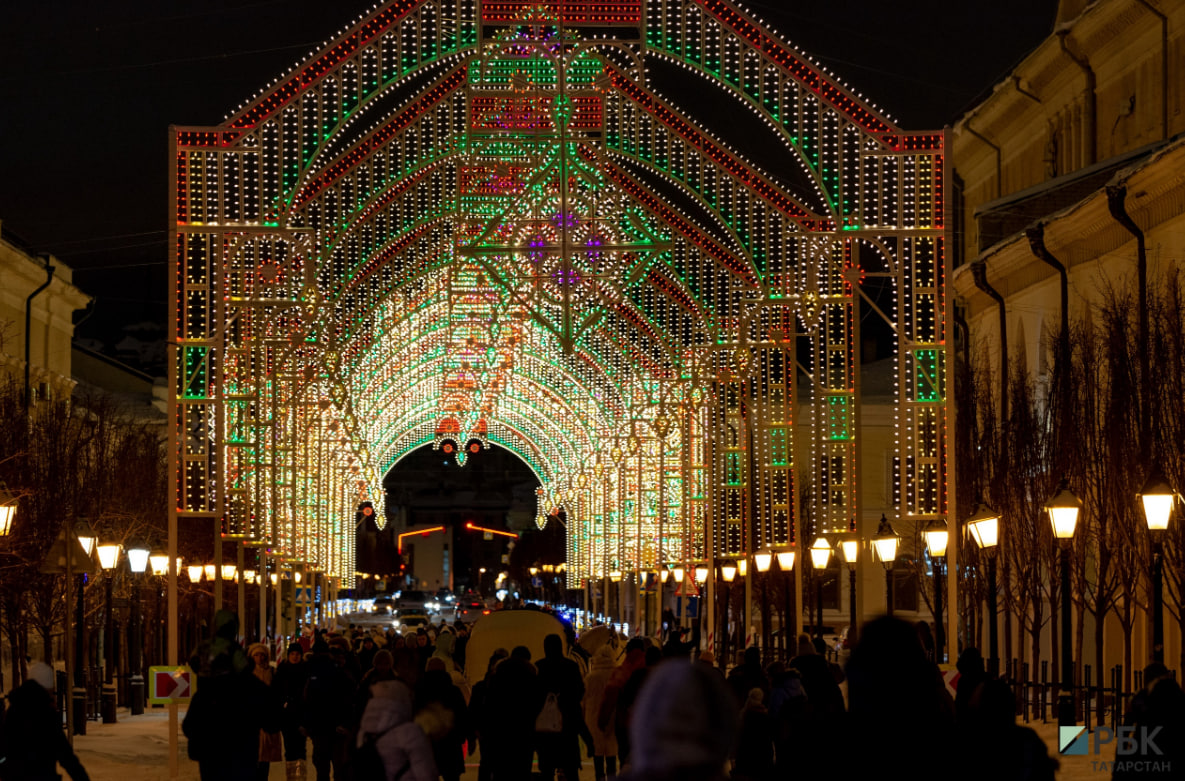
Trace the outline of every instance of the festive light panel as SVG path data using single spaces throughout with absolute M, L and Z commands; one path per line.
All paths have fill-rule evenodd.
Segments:
M 539 477 L 538 524 L 561 512 L 568 527 L 568 583 L 702 558 L 708 534 L 717 556 L 799 542 L 800 455 L 808 452 L 812 525 L 825 531 L 847 530 L 859 513 L 856 411 L 860 398 L 856 286 L 869 269 L 892 277 L 898 342 L 897 513 L 920 521 L 946 513 L 942 135 L 906 132 L 755 18 L 725 0 L 641 3 L 636 0 L 486 0 L 444 1 L 390 0 L 359 20 L 214 128 L 178 128 L 173 143 L 176 418 L 170 434 L 180 516 L 217 519 L 227 537 L 264 541 L 283 556 L 347 578 L 353 574 L 353 517 L 360 501 L 383 502 L 382 478 L 404 455 L 426 444 L 456 453 L 461 464 L 495 444 L 518 454 Z M 745 159 L 745 139 L 724 139 L 703 128 L 685 95 L 657 95 L 646 73 L 655 63 L 684 69 L 689 83 L 721 91 L 765 123 L 767 143 L 783 145 L 809 192 Z M 794 366 L 808 365 L 810 388 L 799 388 Z

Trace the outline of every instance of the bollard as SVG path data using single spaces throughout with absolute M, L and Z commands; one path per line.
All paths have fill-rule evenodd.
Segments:
M 145 704 L 145 682 L 143 676 L 136 674 L 132 674 L 129 679 L 129 683 L 130 715 L 139 715 L 144 712 Z
M 103 684 L 101 693 L 100 704 L 102 723 L 107 724 L 111 724 L 116 723 L 117 693 L 114 684 Z
M 85 686 L 76 686 L 73 688 L 72 697 L 72 706 L 73 710 L 75 735 L 85 735 L 88 716 L 87 707 L 87 694 Z

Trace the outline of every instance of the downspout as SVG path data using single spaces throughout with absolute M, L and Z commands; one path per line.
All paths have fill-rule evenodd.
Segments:
M 55 268 L 50 262 L 50 256 L 45 254 L 44 259 L 47 276 L 46 281 L 38 287 L 27 297 L 25 307 L 25 361 L 24 384 L 24 410 L 27 418 L 31 405 L 31 306 L 33 299 L 51 285 Z
M 1109 209 L 1114 219 L 1134 236 L 1136 240 L 1138 334 L 1140 383 L 1145 393 L 1149 376 L 1148 345 L 1149 319 L 1147 297 L 1147 267 L 1145 235 L 1128 213 L 1125 205 L 1126 185 L 1107 185 L 1106 192 Z M 1150 411 L 1147 399 L 1143 398 L 1140 405 L 1141 452 L 1146 456 L 1149 445 L 1150 429 Z
M 1046 247 L 1044 239 L 1044 223 L 1038 223 L 1025 230 L 1033 255 L 1056 270 L 1059 274 L 1060 308 L 1059 360 L 1060 364 L 1059 387 L 1059 401 L 1063 404 L 1069 403 L 1071 390 L 1070 355 L 1070 332 L 1068 306 L 1068 274 L 1065 265 L 1053 256 Z
M 1162 99 L 1161 114 L 1162 140 L 1167 141 L 1169 136 L 1168 129 L 1168 86 L 1169 82 L 1168 75 L 1168 23 L 1166 15 L 1159 11 L 1144 0 L 1135 0 L 1160 20 L 1161 30 L 1161 54 Z
M 966 121 L 962 126 L 970 133 L 994 150 L 996 157 L 996 190 L 995 199 L 1001 198 L 1002 193 L 1002 155 L 1000 147 L 972 128 Z
M 1063 52 L 1082 70 L 1085 77 L 1084 98 L 1085 130 L 1084 128 L 1086 157 L 1081 167 L 1089 166 L 1096 162 L 1097 136 L 1097 117 L 1096 76 L 1089 63 L 1085 57 L 1080 57 L 1071 52 L 1067 46 L 1066 41 L 1069 30 L 1058 30 L 1057 34 L 1060 46 Z
M 999 320 L 1001 368 L 1000 379 L 1000 421 L 1008 420 L 1008 406 L 1009 369 L 1005 300 L 988 282 L 986 276 L 986 262 L 981 259 L 973 262 L 971 266 L 974 281 L 977 287 L 998 303 Z

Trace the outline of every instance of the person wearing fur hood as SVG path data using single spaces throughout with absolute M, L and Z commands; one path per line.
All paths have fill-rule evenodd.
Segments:
M 371 686 L 371 696 L 361 718 L 356 745 L 361 746 L 367 739 L 374 738 L 376 749 L 384 765 L 386 781 L 437 781 L 438 774 L 430 742 L 424 732 L 413 720 L 412 692 L 401 680 L 379 681 Z

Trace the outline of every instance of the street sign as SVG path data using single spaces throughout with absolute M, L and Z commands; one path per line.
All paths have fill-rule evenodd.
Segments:
M 180 703 L 187 704 L 192 696 L 196 685 L 196 678 L 188 666 L 178 667 L 149 667 L 149 703 L 154 704 L 165 704 Z
M 67 550 L 72 556 L 72 568 L 75 574 L 90 572 L 94 564 L 74 535 L 67 535 L 64 526 L 55 541 L 48 551 L 40 568 L 41 572 L 45 574 L 64 574 L 66 570 L 66 560 Z

